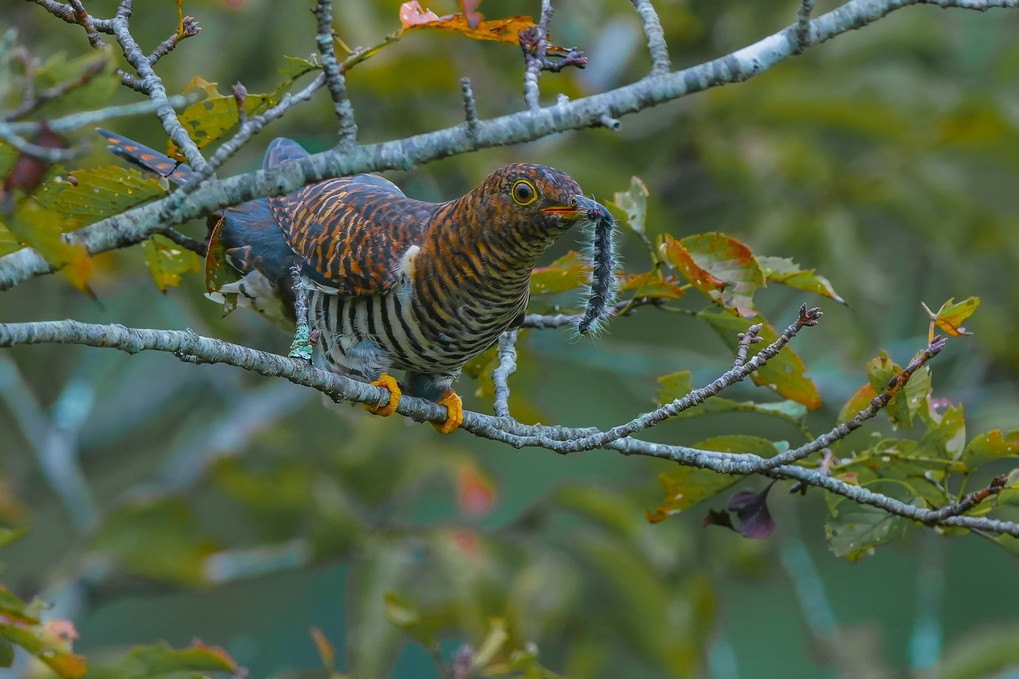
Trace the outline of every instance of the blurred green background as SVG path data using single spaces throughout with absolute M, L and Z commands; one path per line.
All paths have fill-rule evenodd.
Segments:
M 669 465 L 600 451 L 563 457 L 541 450 L 516 450 L 462 433 L 443 438 L 428 427 L 330 404 L 299 388 L 220 366 L 187 367 L 171 357 L 38 345 L 0 353 L 0 519 L 31 526 L 30 534 L 3 551 L 5 585 L 25 598 L 40 592 L 78 626 L 78 650 L 95 659 L 162 638 L 178 646 L 197 638 L 223 647 L 258 678 L 321 667 L 308 628 L 317 625 L 337 648 L 339 668 L 362 676 L 437 677 L 430 656 L 385 618 L 387 592 L 390 613 L 413 610 L 442 629 L 441 652 L 448 662 L 461 643 L 481 644 L 494 617 L 507 620 L 510 651 L 536 643 L 540 664 L 569 677 L 752 677 L 1019 676 L 1013 649 L 1019 638 L 1015 557 L 975 536 L 953 541 L 922 531 L 853 565 L 825 551 L 821 493 L 790 496 L 782 483 L 771 494 L 778 530 L 762 543 L 701 525 L 700 517 L 724 496 L 661 524 L 647 524 L 643 514 L 662 500 L 657 478 Z M 609 199 L 639 175 L 650 189 L 648 235 L 722 231 L 750 245 L 755 253 L 788 257 L 827 276 L 849 306 L 773 286 L 755 298 L 765 317 L 784 328 L 802 302 L 821 303 L 826 317 L 794 342 L 825 402 L 808 420 L 814 434 L 828 430 L 842 404 L 866 380 L 862 365 L 884 347 L 901 363 L 926 344 L 927 318 L 920 305 L 976 295 L 982 300 L 968 339 L 952 342 L 934 364 L 936 395 L 965 405 L 969 433 L 1018 428 L 1015 337 L 1019 294 L 1019 12 L 970 13 L 915 6 L 810 50 L 760 76 L 625 117 L 621 131 L 588 130 L 447 159 L 389 177 L 411 196 L 438 201 L 458 195 L 506 161 L 540 162 L 562 168 L 598 199 Z M 652 408 L 658 375 L 686 369 L 702 384 L 727 368 L 731 357 L 712 331 L 686 315 L 646 309 L 613 323 L 601 338 L 573 340 L 565 330 L 527 333 L 513 387 L 515 413 L 529 421 L 607 427 Z M 459 78 L 470 76 L 483 119 L 523 107 L 521 55 L 514 46 L 422 32 L 409 35 L 351 71 L 347 81 L 362 144 L 387 140 L 462 123 Z M 31 280 L 0 296 L 4 321 L 62 319 L 182 329 L 282 353 L 290 339 L 251 313 L 222 318 L 194 273 L 164 295 L 155 288 L 138 249 L 97 257 L 96 304 L 56 276 Z M 257 93 L 276 89 L 285 55 L 308 57 L 314 48 L 314 21 L 307 1 L 184 1 L 203 29 L 158 64 L 169 92 L 181 92 L 194 76 Z M 561 92 L 575 98 L 634 81 L 650 68 L 641 28 L 629 2 L 556 2 L 552 38 L 587 52 L 588 69 L 542 76 L 543 101 Z M 741 48 L 792 23 L 797 2 L 657 1 L 676 69 Z M 0 29 L 12 25 L 37 59 L 92 57 L 84 33 L 30 3 L 4 0 Z M 267 129 L 228 164 L 227 173 L 255 168 L 270 137 L 286 135 L 319 152 L 336 142 L 329 96 L 321 93 Z M 716 416 L 666 423 L 649 434 L 651 439 L 686 444 L 736 430 L 799 444 L 797 429 L 752 416 Z M 398 2 L 336 2 L 335 30 L 348 45 L 373 45 L 398 27 Z M 176 5 L 166 1 L 137 3 L 131 25 L 146 51 L 176 30 Z M 116 131 L 162 149 L 166 139 L 152 116 L 111 122 Z M 538 13 L 539 3 L 484 1 L 486 18 Z M 625 233 L 620 247 L 629 272 L 648 268 L 640 242 Z M 465 375 L 458 389 L 470 409 L 491 412 L 491 397 L 473 395 L 478 383 Z M 111 163 L 97 138 L 84 166 Z M 92 0 L 88 11 L 108 17 L 117 3 Z M 580 246 L 569 234 L 547 258 Z M 759 390 L 741 386 L 737 396 L 766 400 Z M 438 14 L 455 11 L 453 0 L 435 0 Z M 20 661 L 9 674 L 42 673 Z M 71 110 L 73 102 L 56 102 L 45 114 Z M 114 101 L 135 102 L 139 96 L 124 90 Z

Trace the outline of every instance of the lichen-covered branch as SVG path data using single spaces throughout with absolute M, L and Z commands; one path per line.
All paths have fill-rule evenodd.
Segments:
M 497 354 L 499 364 L 493 371 L 492 377 L 495 391 L 495 398 L 493 410 L 497 417 L 510 417 L 508 401 L 510 394 L 508 379 L 516 370 L 516 344 L 518 333 L 517 329 L 503 333 L 499 338 Z
M 332 0 L 318 0 L 313 11 L 317 21 L 317 29 L 316 40 L 321 59 L 326 84 L 333 100 L 334 108 L 339 124 L 339 148 L 346 148 L 356 143 L 357 131 L 353 108 L 346 94 L 345 76 L 339 64 L 335 53 L 332 24 Z
M 306 159 L 205 184 L 194 191 L 172 215 L 171 223 L 161 222 L 162 200 L 88 226 L 67 237 L 69 241 L 84 244 L 92 254 L 135 244 L 166 228 L 258 197 L 288 194 L 299 187 L 333 177 L 391 169 L 409 169 L 425 162 L 483 148 L 532 141 L 555 133 L 603 125 L 604 120 L 626 115 L 703 90 L 752 78 L 796 53 L 800 44 L 797 38 L 798 23 L 755 43 L 709 62 L 670 73 L 654 75 L 605 93 L 481 121 L 474 127 L 461 125 L 388 142 L 323 152 Z M 892 12 L 918 3 L 981 10 L 1019 7 L 1019 0 L 850 0 L 845 5 L 811 20 L 807 45 L 815 46 L 843 33 L 872 23 Z M 52 268 L 37 252 L 27 248 L 0 258 L 0 291 L 30 277 L 51 272 Z M 118 40 L 126 30 L 126 16 L 107 23 L 93 23 L 100 32 L 117 27 Z M 145 56 L 132 50 L 132 64 Z M 152 71 L 146 59 L 139 73 Z M 59 3 L 35 0 L 48 8 Z M 167 110 L 159 107 L 161 120 Z
M 653 74 L 665 74 L 671 70 L 671 62 L 665 37 L 658 15 L 650 0 L 631 0 L 642 21 L 648 48 L 651 57 Z
M 0 347 L 27 344 L 60 343 L 119 349 L 132 354 L 147 350 L 169 352 L 185 363 L 225 363 L 271 377 L 279 377 L 320 391 L 334 400 L 384 405 L 388 403 L 389 391 L 315 368 L 303 360 L 289 358 L 198 335 L 191 331 L 178 331 L 128 328 L 120 325 L 98 325 L 66 320 L 43 322 L 0 324 Z M 858 503 L 877 507 L 892 514 L 930 525 L 956 526 L 1019 537 L 1019 524 L 982 517 L 967 516 L 960 514 L 994 491 L 994 484 L 959 504 L 940 509 L 918 507 L 831 477 L 820 471 L 793 465 L 785 465 L 765 470 L 763 474 L 772 478 L 795 480 L 805 485 L 819 487 Z M 767 461 L 759 456 L 746 453 L 725 453 L 651 442 L 627 437 L 608 441 L 603 447 L 625 454 L 654 457 L 725 474 L 747 475 L 757 473 Z M 495 417 L 465 410 L 462 429 L 478 436 L 508 443 L 517 447 L 527 445 L 556 450 L 558 444 L 597 434 L 596 430 L 523 424 L 509 417 Z M 429 401 L 404 395 L 401 399 L 396 412 L 417 421 L 445 422 L 446 408 Z
M 202 172 L 207 169 L 207 162 L 178 119 L 174 110 L 169 104 L 169 99 L 161 78 L 155 72 L 148 56 L 144 54 L 129 29 L 129 19 L 133 10 L 133 0 L 121 0 L 115 16 L 111 23 L 113 33 L 128 62 L 136 71 L 143 83 L 146 92 L 155 106 L 155 114 L 159 119 L 167 135 L 181 150 L 188 162 L 195 171 Z

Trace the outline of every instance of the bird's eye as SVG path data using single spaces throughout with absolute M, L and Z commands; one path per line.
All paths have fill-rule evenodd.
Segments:
M 532 183 L 526 180 L 519 180 L 513 186 L 511 192 L 511 196 L 516 203 L 522 206 L 528 205 L 534 202 L 537 198 L 537 193 Z

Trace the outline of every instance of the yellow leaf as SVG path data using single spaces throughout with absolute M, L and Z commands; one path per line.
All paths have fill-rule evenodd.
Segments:
M 955 303 L 953 297 L 943 304 L 936 314 L 925 304 L 921 303 L 933 322 L 932 329 L 933 335 L 933 324 L 940 328 L 951 336 L 958 337 L 973 334 L 965 329 L 961 324 L 978 308 L 980 301 L 978 297 L 970 297 L 959 303 Z

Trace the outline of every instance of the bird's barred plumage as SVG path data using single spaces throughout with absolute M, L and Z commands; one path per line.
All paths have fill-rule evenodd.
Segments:
M 455 201 L 433 203 L 409 198 L 389 181 L 367 174 L 327 180 L 284 196 L 256 200 L 224 211 L 217 237 L 229 263 L 241 275 L 240 281 L 219 287 L 219 293 L 238 293 L 240 302 L 279 322 L 293 319 L 294 290 L 290 282 L 291 267 L 299 266 L 308 300 L 310 327 L 321 331 L 312 360 L 319 366 L 371 382 L 393 368 L 407 370 L 402 390 L 439 401 L 466 362 L 495 343 L 501 333 L 521 322 L 528 300 L 529 275 L 540 254 L 576 222 L 610 224 L 607 210 L 584 196 L 574 180 L 561 171 L 541 165 L 515 164 L 496 169 L 480 186 Z M 160 153 L 112 133 L 101 131 L 116 154 L 181 184 L 191 172 Z M 309 155 L 293 140 L 275 139 L 266 153 L 265 168 Z

